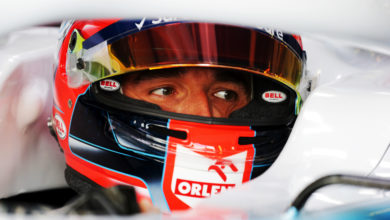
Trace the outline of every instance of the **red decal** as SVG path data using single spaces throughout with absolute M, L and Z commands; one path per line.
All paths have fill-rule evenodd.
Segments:
M 169 128 L 177 130 L 188 131 L 188 135 L 186 140 L 169 137 L 167 147 L 167 151 L 163 181 L 163 192 L 170 210 L 183 210 L 194 206 L 206 197 L 209 197 L 233 187 L 240 185 L 250 180 L 254 155 L 255 151 L 253 145 L 242 145 L 238 144 L 239 137 L 253 137 L 256 133 L 247 126 L 212 125 L 190 122 L 185 122 L 172 119 L 169 124 Z
M 56 113 L 54 118 L 54 122 L 56 130 L 56 131 L 58 135 L 61 139 L 65 139 L 67 133 L 67 129 L 65 124 L 62 118 L 57 114 Z
M 301 48 L 302 50 L 303 48 L 303 46 L 301 38 L 299 35 L 292 35 L 296 40 L 300 46 Z
M 107 91 L 115 91 L 119 89 L 120 87 L 120 86 L 119 82 L 115 81 L 116 80 L 106 79 L 108 80 L 104 80 L 100 81 L 100 88 Z
M 208 171 L 213 170 L 215 170 L 223 180 L 225 183 L 227 179 L 227 178 L 223 170 L 226 167 L 224 166 L 229 166 L 232 171 L 237 172 L 238 170 L 236 166 L 229 160 L 219 159 L 215 164 L 210 166 L 208 169 Z
M 175 194 L 185 196 L 199 198 L 205 198 L 216 194 L 226 190 L 235 186 L 235 184 L 224 184 L 210 183 L 194 181 L 179 179 L 176 180 Z
M 262 96 L 263 99 L 268 102 L 272 102 L 275 103 L 284 101 L 287 97 L 283 92 L 277 91 L 266 91 L 268 92 L 264 92 Z

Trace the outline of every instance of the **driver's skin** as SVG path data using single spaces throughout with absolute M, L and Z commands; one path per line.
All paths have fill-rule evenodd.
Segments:
M 158 105 L 162 110 L 171 112 L 202 116 L 207 117 L 228 117 L 232 112 L 245 106 L 249 102 L 250 96 L 250 85 L 249 80 L 240 74 L 226 70 L 213 68 L 205 68 L 188 67 L 184 68 L 179 68 L 155 70 L 147 73 L 143 72 L 136 74 L 128 74 L 122 82 L 122 90 L 123 94 L 131 98 L 144 101 Z
M 249 103 L 251 96 L 251 88 L 250 77 L 241 72 L 214 68 L 184 67 L 186 68 L 176 68 L 156 70 L 148 72 L 142 72 L 125 75 L 121 82 L 121 86 L 123 94 L 131 98 L 140 100 L 155 104 L 165 111 L 208 117 L 228 117 L 232 112 L 241 108 Z M 157 211 L 149 199 L 144 198 L 138 201 L 142 212 Z

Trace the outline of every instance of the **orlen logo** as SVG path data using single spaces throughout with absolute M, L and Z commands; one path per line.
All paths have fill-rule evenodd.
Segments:
M 223 159 L 219 159 L 221 160 L 217 160 L 216 163 L 210 166 L 209 165 L 208 171 L 213 170 L 217 172 L 217 173 L 221 178 L 225 183 L 227 179 L 227 177 L 223 170 L 226 166 L 230 167 L 230 169 L 234 172 L 238 172 L 238 168 L 234 165 L 232 161 Z
M 120 87 L 120 83 L 114 80 L 110 79 L 108 79 L 100 81 L 100 88 L 107 91 L 115 91 L 119 89 Z
M 66 137 L 67 131 L 65 124 L 61 117 L 57 114 L 55 114 L 54 121 L 55 126 L 56 130 L 57 133 L 60 138 L 63 139 Z
M 210 197 L 211 196 L 226 190 L 235 186 L 235 184 L 228 184 L 210 183 L 194 181 L 179 179 L 176 180 L 175 194 L 189 197 L 202 198 Z
M 277 103 L 284 101 L 287 97 L 285 93 L 279 91 L 275 91 L 271 90 L 273 91 L 267 91 L 262 94 L 263 101 L 264 100 L 268 102 Z

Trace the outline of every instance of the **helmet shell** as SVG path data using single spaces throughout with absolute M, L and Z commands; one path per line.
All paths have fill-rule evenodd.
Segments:
M 83 39 L 88 40 L 118 23 L 119 19 L 111 20 L 97 20 L 71 21 L 63 25 L 62 30 L 63 35 L 60 41 L 57 66 L 54 79 L 54 98 L 52 118 L 58 141 L 65 155 L 67 166 L 66 178 L 69 184 L 79 192 L 87 191 L 96 186 L 107 187 L 118 185 L 130 185 L 148 192 L 153 202 L 162 210 L 177 210 L 190 208 L 204 198 L 244 183 L 266 171 L 277 157 L 287 140 L 300 105 L 299 93 L 287 85 L 281 85 L 295 97 L 291 101 L 295 107 L 293 119 L 281 125 L 263 126 L 216 124 L 204 123 L 146 114 L 136 113 L 130 114 L 122 109 L 113 110 L 110 106 L 101 106 L 93 99 L 94 95 L 93 91 L 100 82 L 93 82 L 70 87 L 68 67 L 69 45 L 72 45 L 73 35 L 76 29 Z M 287 42 L 282 43 L 304 61 L 305 57 L 299 36 L 291 36 L 289 40 L 295 42 L 292 47 Z M 137 24 L 146 20 L 133 21 Z

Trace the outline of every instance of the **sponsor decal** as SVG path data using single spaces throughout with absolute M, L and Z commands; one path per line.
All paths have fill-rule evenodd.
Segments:
M 176 181 L 175 194 L 179 195 L 184 196 L 199 198 L 206 198 L 212 195 L 214 195 L 223 191 L 225 191 L 230 188 L 232 188 L 237 184 L 224 184 L 212 183 L 193 181 L 189 180 L 177 179 Z
M 55 114 L 54 120 L 55 128 L 56 131 L 58 135 L 61 139 L 65 139 L 67 133 L 67 129 L 63 120 L 58 114 Z
M 284 40 L 283 37 L 283 33 L 282 31 L 267 27 L 266 27 L 262 29 L 272 36 L 275 36 L 282 41 Z
M 264 100 L 268 102 L 275 103 L 283 102 L 287 98 L 286 94 L 280 91 L 276 91 L 272 90 L 271 91 L 267 91 L 262 94 L 263 101 Z
M 223 170 L 225 167 L 226 166 L 230 167 L 230 169 L 234 172 L 238 172 L 238 168 L 234 165 L 232 161 L 223 159 L 218 159 L 213 165 L 209 166 L 208 171 L 213 170 L 219 175 L 224 182 L 226 182 L 227 178 Z
M 144 24 L 146 18 L 145 17 L 138 23 L 134 23 L 138 29 L 139 30 L 141 30 Z
M 108 79 L 100 81 L 100 88 L 107 91 L 115 91 L 119 89 L 120 87 L 120 83 L 114 80 L 110 79 Z
M 250 130 L 250 127 L 239 127 L 243 130 L 236 130 L 238 127 L 230 126 L 215 125 L 211 127 L 196 128 L 185 127 L 190 131 L 188 134 L 188 140 L 183 140 L 171 138 L 169 140 L 163 180 L 163 192 L 170 210 L 183 210 L 198 204 L 203 199 L 225 191 L 242 184 L 250 180 L 253 165 L 254 151 L 253 145 L 238 145 L 237 142 L 239 136 L 254 136 L 254 131 Z M 172 119 L 169 126 L 172 129 L 183 129 L 181 122 Z M 225 131 L 221 133 L 221 128 Z M 212 135 L 212 139 L 208 138 Z M 187 142 L 191 139 L 191 143 Z
M 156 25 L 157 25 L 174 21 L 175 21 L 179 20 L 175 17 L 160 17 L 150 21 L 151 20 L 147 20 L 145 16 L 142 20 L 137 23 L 136 21 L 134 24 L 137 28 L 139 31 L 145 26 L 149 26 L 151 21 L 151 24 Z

